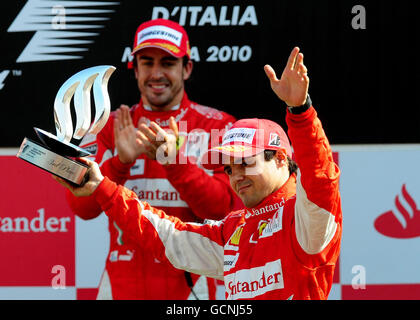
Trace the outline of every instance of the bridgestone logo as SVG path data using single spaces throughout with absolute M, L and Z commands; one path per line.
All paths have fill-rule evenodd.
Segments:
M 229 130 L 225 135 L 224 134 L 222 146 L 230 142 L 242 142 L 250 144 L 252 143 L 256 130 L 257 129 L 241 128 L 236 128 Z
M 182 33 L 175 30 L 171 28 L 164 26 L 154 26 L 145 29 L 138 34 L 137 43 L 138 46 L 141 43 L 150 39 L 160 39 L 169 41 L 173 43 L 177 46 L 179 47 L 181 44 L 182 37 Z
M 178 41 L 178 37 L 177 37 L 174 35 L 164 31 L 150 31 L 150 32 L 142 34 L 142 38 L 149 37 L 156 37 L 160 38 L 163 37 L 167 37 L 171 38 L 176 41 Z
M 252 136 L 252 134 L 248 133 L 233 133 L 231 134 L 226 136 L 226 139 L 239 139 L 237 138 L 246 139 L 250 139 Z
M 281 259 L 268 263 L 263 266 L 249 269 L 244 269 L 234 273 L 228 274 L 225 278 L 226 287 L 228 295 L 227 299 L 247 299 L 256 297 L 271 291 L 284 288 L 284 283 L 281 263 Z

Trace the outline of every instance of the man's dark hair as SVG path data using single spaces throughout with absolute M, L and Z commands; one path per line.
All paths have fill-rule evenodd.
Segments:
M 287 155 L 287 159 L 288 165 L 289 174 L 297 173 L 298 166 L 296 162 L 293 160 Z M 265 161 L 269 161 L 273 159 L 277 151 L 275 150 L 264 150 L 264 155 Z

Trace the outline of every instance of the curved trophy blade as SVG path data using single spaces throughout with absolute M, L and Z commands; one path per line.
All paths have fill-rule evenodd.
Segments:
M 69 142 L 73 134 L 73 128 L 70 109 L 70 101 L 73 96 L 75 91 L 79 84 L 79 81 L 69 81 L 71 78 L 65 82 L 59 90 L 56 96 L 54 104 L 54 117 L 57 135 L 58 139 L 61 141 L 65 141 Z
M 94 134 L 96 134 L 104 127 L 108 120 L 110 113 L 110 100 L 109 95 L 107 89 L 107 85 L 110 77 L 116 68 L 112 66 L 102 66 L 104 67 L 101 74 L 96 78 L 93 85 L 93 89 L 95 108 L 96 112 L 95 114 L 95 118 L 88 132 Z
M 93 84 L 99 73 L 95 73 L 87 79 L 83 85 L 79 85 L 76 90 L 74 96 L 74 105 L 76 117 L 76 127 L 74 131 L 73 137 L 77 139 L 81 139 L 87 132 L 90 126 L 91 122 L 91 110 L 90 91 Z
M 103 65 L 105 66 L 98 66 L 85 69 L 75 74 L 64 83 L 59 90 L 56 96 L 54 104 L 54 115 L 58 141 L 70 142 L 73 137 L 79 139 L 83 137 L 88 132 L 92 132 L 88 128 L 92 128 L 100 120 L 100 125 L 96 133 L 100 131 L 108 120 L 110 109 L 110 103 L 106 85 L 107 85 L 110 76 L 116 67 Z M 92 125 L 91 124 L 90 97 L 90 90 L 93 84 L 95 107 L 99 108 L 100 116 L 97 115 Z M 70 109 L 70 102 L 73 95 L 76 115 L 76 129 L 73 136 L 73 127 Z M 101 90 L 95 89 L 95 87 L 98 87 L 97 82 L 102 82 Z M 95 112 L 98 114 L 98 110 Z

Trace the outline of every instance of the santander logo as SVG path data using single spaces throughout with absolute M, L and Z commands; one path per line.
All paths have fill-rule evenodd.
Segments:
M 44 208 L 40 208 L 37 212 L 38 212 L 38 216 L 32 217 L 14 217 L 16 218 L 8 217 L 0 217 L 0 233 L 13 232 L 55 232 L 68 232 L 71 221 L 71 217 L 52 217 L 46 218 Z
M 415 201 L 414 200 L 407 190 L 404 183 L 401 190 L 402 198 L 398 194 L 395 198 L 395 204 L 397 211 L 390 210 L 377 217 L 374 223 L 374 228 L 380 233 L 388 237 L 404 239 L 412 238 L 420 236 L 420 212 Z

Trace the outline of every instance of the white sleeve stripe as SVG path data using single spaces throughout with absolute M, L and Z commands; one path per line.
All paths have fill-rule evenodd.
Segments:
M 102 157 L 102 159 L 100 163 L 99 162 L 99 167 L 102 167 L 103 163 L 107 160 L 113 157 L 112 151 L 108 149 L 108 150 L 105 151 Z
M 297 186 L 295 212 L 295 228 L 297 240 L 304 251 L 309 254 L 316 254 L 321 252 L 330 242 L 334 236 L 337 229 L 337 224 L 334 215 L 309 200 L 305 191 L 301 183 L 301 177 L 300 172 L 298 169 L 297 182 Z
M 174 267 L 180 269 L 188 271 L 197 274 L 219 279 L 223 279 L 223 256 L 224 254 L 223 247 L 206 237 L 194 232 L 177 230 L 174 223 L 169 220 L 161 218 L 157 215 L 148 210 L 143 210 L 142 215 L 147 218 L 156 230 L 160 239 L 165 247 L 165 255 Z M 139 200 L 140 205 L 143 206 Z

